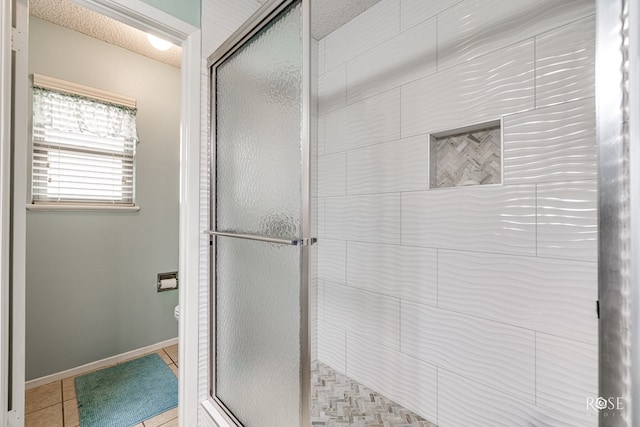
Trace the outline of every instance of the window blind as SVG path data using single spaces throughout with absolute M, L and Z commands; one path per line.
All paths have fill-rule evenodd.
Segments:
M 136 109 L 38 87 L 33 87 L 33 147 L 32 170 L 32 194 L 34 203 L 134 205 L 135 152 L 137 140 Z

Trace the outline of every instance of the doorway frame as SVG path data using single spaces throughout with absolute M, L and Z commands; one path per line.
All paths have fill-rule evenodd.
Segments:
M 75 3 L 140 30 L 154 34 L 182 47 L 181 85 L 179 217 L 179 267 L 181 286 L 179 290 L 181 313 L 179 324 L 179 426 L 197 426 L 198 400 L 198 306 L 199 243 L 200 136 L 201 56 L 201 30 L 140 0 L 71 0 Z M 24 424 L 25 356 L 25 281 L 26 255 L 24 251 L 26 243 L 26 200 L 28 192 L 26 185 L 26 167 L 19 167 L 28 163 L 26 147 L 17 148 L 14 154 L 15 174 L 10 177 L 8 170 L 11 154 L 11 136 L 9 126 L 12 116 L 12 99 L 3 95 L 0 106 L 0 163 L 2 171 L 0 178 L 0 208 L 2 252 L 0 271 L 2 305 L 0 309 L 0 335 L 2 348 L 0 354 L 0 406 L 0 426 L 20 426 Z M 16 135 L 23 136 L 27 133 L 26 96 L 28 90 L 27 65 L 28 51 L 28 0 L 0 0 L 0 85 L 3 94 L 11 94 L 15 89 L 16 121 Z M 9 331 L 8 298 L 10 261 L 13 268 L 13 317 L 15 328 Z M 8 360 L 8 337 L 11 332 L 13 341 L 12 354 L 15 362 L 9 373 Z M 13 229 L 9 225 L 9 210 L 12 205 L 10 188 L 12 183 L 16 186 L 13 191 L 14 218 Z M 8 388 L 9 374 L 15 379 L 11 385 L 13 400 L 12 410 L 8 412 Z M 9 247 L 7 237 L 12 231 L 14 236 L 13 247 Z M 16 85 L 12 88 L 12 67 L 15 67 Z M 17 18 L 13 29 L 13 17 L 14 13 Z M 17 54 L 12 60 L 14 48 Z

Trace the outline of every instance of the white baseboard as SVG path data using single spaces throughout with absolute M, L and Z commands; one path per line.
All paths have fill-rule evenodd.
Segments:
M 102 368 L 130 359 L 149 353 L 154 352 L 160 349 L 177 344 L 179 340 L 177 337 L 168 340 L 113 356 L 63 371 L 42 377 L 27 381 L 25 384 L 25 389 L 28 390 L 46 384 L 66 378 L 84 374 Z

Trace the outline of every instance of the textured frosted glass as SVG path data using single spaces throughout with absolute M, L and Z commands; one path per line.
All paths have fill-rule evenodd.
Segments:
M 216 69 L 216 227 L 218 231 L 263 235 L 279 238 L 292 238 L 301 236 L 301 89 L 302 73 L 301 8 L 299 2 L 284 11 Z M 300 308 L 301 256 L 299 247 L 260 242 L 218 236 L 216 245 L 216 397 L 247 427 L 296 427 L 300 425 L 301 393 L 300 368 Z
M 217 239 L 216 347 L 216 384 L 217 396 L 246 427 L 298 427 L 300 420 L 300 311 L 299 307 L 300 269 L 300 247 L 274 244 L 224 237 Z
M 217 227 L 219 231 L 229 231 L 280 237 L 300 237 L 301 197 L 301 105 L 302 55 L 300 2 L 284 12 L 217 68 L 216 91 L 217 135 Z

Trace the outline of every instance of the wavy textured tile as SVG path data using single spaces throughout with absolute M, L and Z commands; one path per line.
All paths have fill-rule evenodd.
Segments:
M 325 52 L 326 38 L 322 38 L 318 43 L 318 73 L 319 75 L 323 74 L 326 70 L 325 61 Z
M 325 70 L 328 71 L 343 63 L 370 48 L 398 34 L 400 30 L 400 13 L 399 0 L 383 0 L 356 17 L 324 38 L 325 42 L 324 52 L 325 60 Z
M 347 285 L 374 292 L 436 306 L 437 282 L 437 251 L 432 249 L 393 245 L 387 245 L 347 242 L 347 258 L 348 262 L 347 275 Z
M 518 426 L 593 427 L 597 426 L 597 417 L 593 417 L 595 424 L 591 423 L 585 424 L 584 419 L 577 419 L 569 414 L 549 408 L 533 405 L 514 398 L 510 395 L 442 369 L 438 369 L 438 423 L 439 427 L 495 426 L 506 427 Z
M 535 403 L 535 339 L 532 331 L 436 308 L 403 301 L 401 307 L 401 347 L 403 352 L 424 361 L 491 386 L 530 402 Z
M 318 107 L 318 95 L 319 77 L 315 74 L 313 74 L 313 67 L 312 72 L 310 80 L 311 97 L 309 102 L 310 106 L 310 110 L 312 119 L 317 118 L 319 114 Z M 315 132 L 317 131 L 317 124 L 311 123 L 311 143 L 313 148 L 316 145 L 317 141 L 314 143 L 313 137 Z
M 318 113 L 322 115 L 345 106 L 347 102 L 347 65 L 343 64 L 321 75 L 318 80 Z
M 309 283 L 309 294 L 308 298 L 309 302 L 308 312 L 310 350 L 311 360 L 317 360 L 318 356 L 317 352 L 318 348 L 318 340 L 319 318 L 318 308 L 319 306 L 318 302 L 319 290 L 319 279 L 310 274 Z M 310 255 L 313 261 L 314 256 Z
M 489 2 L 482 0 L 473 0 L 460 3 L 445 11 L 438 18 L 438 69 L 441 70 L 534 36 L 590 14 L 594 13 L 594 2 L 581 0 L 520 0 L 516 2 L 509 0 L 496 0 Z
M 463 0 L 441 0 L 436 2 L 420 0 L 400 0 L 401 4 L 401 30 L 404 31 L 423 21 L 432 17 L 441 12 L 462 1 Z
M 323 132 L 324 142 L 324 154 L 329 154 L 384 142 L 400 139 L 400 89 L 394 89 L 364 100 L 328 114 L 324 116 L 324 128 Z
M 344 286 L 325 283 L 325 324 L 337 328 L 352 332 L 371 340 L 381 343 L 388 347 L 400 350 L 400 303 L 398 299 L 357 289 Z
M 318 160 L 318 181 L 317 181 L 319 197 L 336 196 L 341 196 L 346 194 L 347 155 L 346 151 L 326 156 L 321 156 Z
M 426 190 L 428 186 L 429 174 L 429 136 L 423 135 L 421 136 L 399 140 L 347 152 L 347 194 L 359 194 Z
M 436 69 L 436 20 L 433 18 L 418 25 L 363 53 L 347 62 L 347 102 L 352 103 L 367 97 L 371 96 L 434 73 Z
M 503 152 L 504 184 L 514 184 L 532 182 L 549 182 L 573 180 L 597 180 L 597 160 L 595 118 L 595 102 L 593 98 L 567 103 L 505 117 L 503 123 Z
M 310 255 L 309 266 L 309 277 L 312 279 L 316 279 L 318 276 L 318 244 L 316 243 L 309 248 Z
M 317 148 L 318 156 L 322 156 L 326 154 L 326 119 L 323 117 L 319 117 L 317 125 L 318 140 L 317 142 L 318 146 Z
M 200 77 L 200 82 L 201 88 L 204 88 L 200 96 L 200 109 L 201 131 L 201 138 L 205 138 L 208 142 L 208 134 L 210 123 L 210 115 L 211 117 L 209 106 L 210 100 L 210 96 L 208 90 L 209 82 L 210 78 L 208 70 L 203 70 Z M 202 156 L 208 161 L 209 160 L 208 156 Z M 207 151 L 203 152 L 206 153 Z
M 346 373 L 346 330 L 330 326 L 324 322 L 319 325 L 318 334 L 318 360 L 341 373 Z
M 325 315 L 325 311 L 324 309 L 325 305 L 324 301 L 325 291 L 325 281 L 321 279 L 318 279 L 317 286 L 318 286 L 317 293 L 317 303 L 318 323 L 320 328 L 324 323 Z
M 597 181 L 568 182 L 537 184 L 537 256 L 580 260 L 597 262 L 598 225 L 597 216 L 598 211 L 597 190 Z
M 501 253 L 535 254 L 535 188 L 532 184 L 525 186 L 479 186 L 442 189 L 402 194 L 402 243 L 419 246 Z
M 596 345 L 591 345 L 539 333 L 536 337 L 536 384 L 537 388 L 536 401 L 538 405 L 548 407 L 564 413 L 570 414 L 578 419 L 583 419 L 581 426 L 597 426 L 597 421 L 594 411 L 586 408 L 587 398 L 595 399 L 599 396 L 598 387 L 598 349 Z
M 342 240 L 331 240 L 320 238 L 316 246 L 318 247 L 318 255 L 319 275 L 320 279 L 341 284 L 346 284 L 346 242 Z
M 316 38 L 311 38 L 311 59 L 310 57 L 311 63 L 311 70 L 312 76 L 319 76 L 320 72 L 319 71 L 319 58 L 320 54 L 319 47 L 319 42 Z
M 317 233 L 318 238 L 326 238 L 326 198 L 318 199 L 318 213 L 317 211 L 318 219 L 317 223 L 318 227 L 318 235 Z
M 587 98 L 595 96 L 595 19 L 593 15 L 584 19 L 536 37 L 536 108 Z
M 365 242 L 399 244 L 400 240 L 400 194 L 388 193 L 390 194 L 353 196 L 326 198 L 326 224 L 325 237 L 331 239 L 339 239 Z
M 596 315 L 597 283 L 597 265 L 593 263 L 542 258 L 487 254 L 439 250 L 438 299 L 439 307 L 517 326 L 590 343 L 597 343 L 597 319 Z
M 500 50 L 446 70 L 402 86 L 402 136 L 406 137 L 424 133 L 440 132 L 498 119 L 503 115 L 533 109 L 534 105 L 534 43 L 530 40 Z
M 430 421 L 435 422 L 437 417 L 437 388 L 436 367 L 384 346 L 375 343 L 363 337 L 348 332 L 347 337 L 347 375 L 353 379 L 389 398 Z

